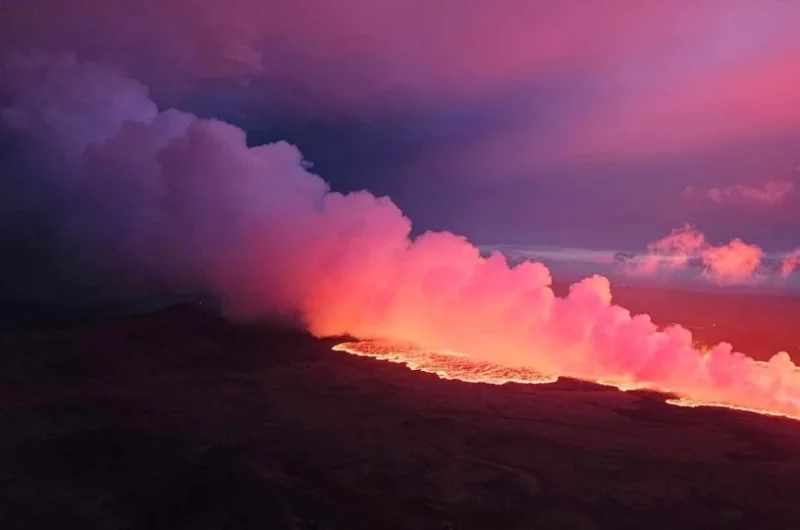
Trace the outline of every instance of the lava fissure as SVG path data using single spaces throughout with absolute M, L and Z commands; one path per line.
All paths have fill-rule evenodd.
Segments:
M 430 350 L 399 342 L 368 340 L 344 342 L 333 346 L 333 350 L 403 365 L 412 370 L 433 374 L 442 379 L 496 385 L 511 383 L 526 384 L 545 384 L 557 382 L 560 375 L 546 375 L 528 367 L 518 367 L 489 362 L 459 352 Z M 677 392 L 646 382 L 631 383 L 585 379 L 592 383 L 616 388 L 621 391 L 649 390 L 664 394 L 666 404 L 687 408 L 706 407 L 722 408 L 771 416 L 800 420 L 800 412 L 789 413 L 778 410 L 743 405 L 731 402 L 694 398 L 690 395 L 682 396 Z M 755 365 L 768 369 L 769 363 L 753 361 Z M 793 381 L 797 380 L 798 369 L 794 369 L 792 373 Z M 676 394 L 680 397 L 668 397 Z

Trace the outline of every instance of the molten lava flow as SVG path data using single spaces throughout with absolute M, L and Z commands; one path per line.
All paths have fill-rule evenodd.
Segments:
M 708 401 L 697 401 L 686 398 L 678 398 L 676 399 L 667 399 L 666 403 L 677 406 L 689 408 L 708 407 L 722 408 L 765 415 L 769 416 L 782 417 L 796 420 L 800 420 L 800 416 L 786 414 L 766 409 L 759 409 Z
M 558 380 L 558 376 L 544 375 L 528 368 L 507 366 L 479 360 L 458 352 L 425 350 L 414 346 L 380 341 L 362 341 L 358 342 L 347 342 L 336 345 L 332 349 L 360 356 L 370 357 L 385 361 L 402 364 L 413 370 L 434 374 L 443 379 L 467 382 L 500 385 L 507 383 L 534 384 L 552 383 Z
M 443 379 L 474 383 L 501 385 L 508 383 L 529 384 L 546 384 L 558 381 L 560 375 L 545 375 L 531 368 L 504 365 L 477 359 L 464 353 L 448 351 L 435 351 L 397 342 L 372 340 L 368 341 L 346 342 L 335 345 L 333 350 L 405 365 L 410 369 L 434 374 Z M 666 403 L 682 407 L 715 407 L 800 420 L 800 414 L 771 409 L 747 406 L 710 399 L 700 399 L 687 396 L 666 399 Z M 621 391 L 650 390 L 661 391 L 669 395 L 669 389 L 660 388 L 656 385 L 642 382 L 619 382 L 600 380 L 592 380 L 596 384 L 614 387 Z M 753 364 L 768 373 L 771 363 L 754 361 Z M 796 380 L 800 374 L 800 369 L 795 368 L 790 375 Z

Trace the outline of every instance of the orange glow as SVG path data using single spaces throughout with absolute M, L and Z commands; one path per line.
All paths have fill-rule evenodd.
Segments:
M 352 354 L 405 365 L 411 369 L 437 375 L 440 379 L 455 380 L 471 383 L 480 383 L 500 385 L 508 383 L 531 384 L 543 384 L 558 381 L 558 376 L 544 375 L 528 368 L 506 366 L 475 359 L 468 355 L 456 352 L 426 350 L 410 345 L 381 341 L 342 342 L 332 348 L 336 351 L 342 351 Z
M 668 404 L 682 407 L 691 408 L 706 407 L 725 408 L 733 410 L 754 413 L 768 416 L 781 417 L 796 420 L 800 420 L 800 415 L 791 415 L 765 409 L 759 409 L 707 401 L 696 401 L 686 398 L 671 399 L 665 400 Z
M 531 368 L 509 366 L 477 359 L 467 354 L 450 351 L 436 351 L 398 342 L 372 340 L 368 341 L 345 342 L 335 345 L 332 350 L 404 365 L 410 369 L 436 375 L 441 379 L 462 381 L 468 383 L 479 383 L 501 385 L 508 383 L 529 384 L 546 384 L 558 381 L 559 375 L 545 375 Z M 720 400 L 694 398 L 690 396 L 683 396 L 665 399 L 668 404 L 687 408 L 706 407 L 716 407 L 765 415 L 800 420 L 800 412 L 791 413 L 766 407 L 762 408 L 724 401 L 726 394 L 720 393 Z M 666 394 L 677 394 L 667 389 L 644 382 L 619 382 L 604 380 L 588 380 L 599 385 L 614 387 L 621 391 L 650 390 L 660 391 Z M 755 361 L 754 363 L 758 368 L 769 369 L 769 363 Z M 796 380 L 800 375 L 800 370 L 794 369 L 791 376 Z

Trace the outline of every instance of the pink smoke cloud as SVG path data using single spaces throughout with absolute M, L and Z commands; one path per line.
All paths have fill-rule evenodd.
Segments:
M 724 245 L 715 246 L 708 243 L 704 235 L 695 228 L 686 224 L 683 228 L 674 230 L 667 236 L 649 245 L 647 254 L 641 258 L 632 262 L 629 268 L 634 273 L 653 274 L 662 269 L 686 269 L 694 259 L 703 267 L 703 276 L 721 285 L 739 284 L 757 279 L 756 274 L 761 264 L 764 253 L 760 247 L 746 243 L 739 239 L 735 239 Z
M 785 278 L 789 277 L 793 273 L 795 269 L 800 268 L 800 248 L 793 250 L 789 255 L 787 255 L 781 263 L 781 275 Z
M 648 254 L 641 259 L 633 262 L 633 271 L 649 274 L 655 273 L 659 269 L 665 268 L 670 269 L 678 269 L 687 267 L 691 258 L 696 257 L 701 249 L 707 246 L 704 235 L 688 224 L 683 227 L 675 230 L 668 235 L 657 241 L 648 245 Z
M 761 263 L 764 253 L 762 249 L 755 245 L 745 243 L 739 239 L 734 239 L 725 245 L 708 247 L 701 252 L 702 263 L 707 267 L 706 272 L 713 280 L 722 285 L 744 283 L 753 278 Z

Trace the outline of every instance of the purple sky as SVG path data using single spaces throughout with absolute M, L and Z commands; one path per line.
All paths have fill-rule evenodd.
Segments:
M 0 23 L 4 51 L 73 50 L 79 58 L 111 63 L 148 86 L 156 103 L 233 121 L 248 131 L 250 143 L 286 139 L 297 145 L 335 189 L 360 189 L 389 194 L 420 228 L 451 229 L 483 243 L 537 243 L 626 248 L 643 246 L 688 221 L 714 239 L 741 237 L 766 248 L 787 249 L 800 245 L 800 31 L 800 3 L 779 0 L 521 1 L 418 0 L 210 1 L 34 0 L 14 3 Z

